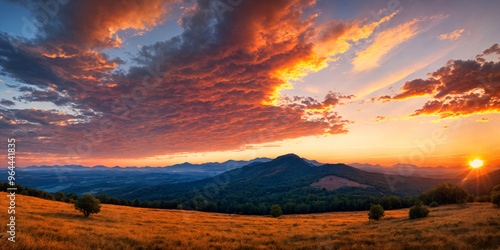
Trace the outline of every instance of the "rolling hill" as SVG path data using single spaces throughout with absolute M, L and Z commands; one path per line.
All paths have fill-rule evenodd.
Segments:
M 486 174 L 478 172 L 471 171 L 467 176 L 460 184 L 470 192 L 474 194 L 479 195 L 489 194 L 494 186 L 500 184 L 500 170 L 496 170 Z

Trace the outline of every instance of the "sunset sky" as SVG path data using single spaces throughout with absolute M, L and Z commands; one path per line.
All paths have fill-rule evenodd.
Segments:
M 293 153 L 325 163 L 364 163 L 388 165 L 407 163 L 423 166 L 461 166 L 474 159 L 482 159 L 487 166 L 500 166 L 500 14 L 500 1 L 402 1 L 226 0 L 107 1 L 95 0 L 49 0 L 47 5 L 27 0 L 0 2 L 0 136 L 6 145 L 6 138 L 15 138 L 18 152 L 17 166 L 69 164 L 119 166 L 165 166 L 183 162 L 200 163 L 213 161 L 242 160 Z

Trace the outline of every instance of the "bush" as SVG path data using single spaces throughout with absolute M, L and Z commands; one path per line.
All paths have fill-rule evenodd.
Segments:
M 429 205 L 431 207 L 436 207 L 440 205 L 436 202 L 436 201 L 432 201 Z
M 377 220 L 377 221 L 383 217 L 385 212 L 382 206 L 380 205 L 372 205 L 368 214 L 369 218 L 369 220 Z
M 59 191 L 59 192 L 56 193 L 55 196 L 56 201 L 62 201 L 65 197 L 64 193 Z
M 96 214 L 99 213 L 101 208 L 99 200 L 97 200 L 94 196 L 86 194 L 84 194 L 81 198 L 77 199 L 75 203 L 75 208 L 83 213 L 85 217 L 87 217 L 92 214 Z
M 490 195 L 490 201 L 495 205 L 496 205 L 500 206 L 500 185 L 497 185 L 493 187 L 491 192 Z
M 435 201 L 439 204 L 455 204 L 464 203 L 469 199 L 469 194 L 464 188 L 448 183 L 443 183 L 423 193 L 419 197 L 419 199 L 426 203 L 424 204 L 429 204 L 433 201 Z
M 282 215 L 282 211 L 279 205 L 273 205 L 271 208 L 271 216 L 274 217 L 278 217 Z
M 410 208 L 409 215 L 410 219 L 422 218 L 427 217 L 429 213 L 429 209 L 423 206 L 423 202 L 422 201 L 418 201 L 414 206 Z
M 475 198 L 475 202 L 490 202 L 490 195 L 485 195 L 481 196 L 478 196 Z
M 498 185 L 497 185 L 492 188 L 492 192 L 500 192 L 500 184 Z
M 491 202 L 496 205 L 500 206 L 500 192 L 492 192 L 490 196 Z

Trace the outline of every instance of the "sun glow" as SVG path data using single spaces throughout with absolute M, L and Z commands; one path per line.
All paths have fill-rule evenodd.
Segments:
M 472 168 L 478 168 L 482 166 L 483 165 L 483 161 L 478 159 L 476 159 L 470 162 L 469 163 Z

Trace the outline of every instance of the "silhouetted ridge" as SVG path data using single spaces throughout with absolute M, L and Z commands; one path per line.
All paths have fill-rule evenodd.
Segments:
M 274 161 L 288 159 L 296 159 L 301 160 L 301 159 L 298 155 L 291 153 L 289 154 L 283 155 L 276 158 Z
M 267 165 L 277 165 L 290 164 L 295 165 L 300 164 L 311 165 L 297 155 L 295 154 L 287 154 L 278 157 L 270 162 L 268 162 L 269 164 Z

